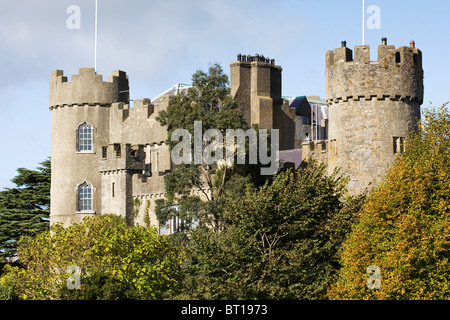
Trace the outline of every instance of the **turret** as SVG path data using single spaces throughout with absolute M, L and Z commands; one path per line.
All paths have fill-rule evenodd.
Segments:
M 342 42 L 341 47 L 327 52 L 326 57 L 326 100 L 329 107 L 329 154 L 328 161 L 330 173 L 335 167 L 341 167 L 344 173 L 350 177 L 349 190 L 353 193 L 358 193 L 379 183 L 383 178 L 398 153 L 404 152 L 406 138 L 415 130 L 417 122 L 420 118 L 420 106 L 423 101 L 423 76 L 421 51 L 415 48 L 415 43 L 411 42 L 410 46 L 397 48 L 387 44 L 387 39 L 383 38 L 382 43 L 378 48 L 378 61 L 370 61 L 370 46 L 356 46 L 353 51 L 347 47 L 346 42 Z
M 370 47 L 367 45 L 354 47 L 354 59 L 352 50 L 346 47 L 345 41 L 341 47 L 327 52 L 326 57 L 326 98 L 328 103 L 336 103 L 341 100 L 358 99 L 370 100 L 374 98 L 378 100 L 391 99 L 413 100 L 421 104 L 423 103 L 423 83 L 422 54 L 420 50 L 416 49 L 413 42 L 410 47 L 401 47 L 396 49 L 395 46 L 387 45 L 387 39 L 383 37 L 382 44 L 378 48 L 378 61 L 370 61 Z
M 101 175 L 98 170 L 98 147 L 109 144 L 110 126 L 110 114 L 111 104 L 119 102 L 128 103 L 128 79 L 125 73 L 121 71 L 115 71 L 107 81 L 103 81 L 101 75 L 96 74 L 93 68 L 81 68 L 78 75 L 74 75 L 70 82 L 61 70 L 52 71 L 50 82 L 50 92 L 49 103 L 52 114 L 51 147 L 52 172 L 51 183 L 51 223 L 61 223 L 67 225 L 81 221 L 84 217 L 101 213 Z
M 129 89 L 128 78 L 125 72 L 117 70 L 109 77 L 107 82 L 103 82 L 102 75 L 96 74 L 94 68 L 79 68 L 79 75 L 73 75 L 70 83 L 62 70 L 56 70 L 51 73 L 49 104 L 51 109 L 61 106 L 83 105 L 88 104 L 105 106 L 110 105 L 115 102 L 123 102 L 128 103 L 129 99 Z

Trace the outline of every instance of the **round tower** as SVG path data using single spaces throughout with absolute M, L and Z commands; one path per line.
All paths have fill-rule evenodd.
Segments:
M 330 173 L 337 167 L 341 167 L 344 174 L 349 176 L 349 191 L 355 194 L 372 187 L 381 181 L 398 153 L 405 152 L 405 139 L 413 132 L 420 117 L 420 107 L 423 102 L 423 76 L 421 51 L 415 48 L 415 43 L 411 42 L 409 47 L 396 47 L 387 44 L 387 39 L 383 38 L 382 43 L 378 48 L 378 61 L 370 61 L 370 46 L 356 46 L 354 52 L 346 46 L 346 41 L 342 42 L 341 47 L 327 52 L 326 57 L 326 99 L 329 106 L 329 155 L 328 160 Z
M 49 104 L 52 116 L 51 143 L 51 160 L 52 164 L 51 183 L 51 224 L 60 223 L 66 225 L 79 222 L 87 215 L 99 214 L 101 210 L 101 176 L 98 170 L 98 161 L 101 156 L 101 146 L 107 145 L 109 141 L 110 109 L 112 103 L 121 102 L 128 103 L 129 92 L 128 79 L 125 73 L 121 71 L 114 71 L 112 76 L 105 82 L 100 75 L 96 74 L 94 68 L 81 68 L 78 75 L 73 75 L 70 83 L 60 69 L 51 73 Z

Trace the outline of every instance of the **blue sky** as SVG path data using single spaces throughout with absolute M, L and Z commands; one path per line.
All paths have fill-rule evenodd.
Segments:
M 129 75 L 132 98 L 153 98 L 176 83 L 190 83 L 191 75 L 198 69 L 206 70 L 212 63 L 219 63 L 228 75 L 230 62 L 234 61 L 238 53 L 253 55 L 257 53 L 276 59 L 276 64 L 283 67 L 283 96 L 314 95 L 325 97 L 325 52 L 340 46 L 341 41 L 346 40 L 349 48 L 362 44 L 362 0 L 267 1 L 263 0 L 127 0 L 99 0 L 99 35 L 98 72 L 106 80 L 113 70 L 124 70 Z M 0 178 L 0 188 L 14 186 L 10 181 L 16 174 L 16 169 L 20 167 L 34 168 L 50 155 L 51 113 L 48 108 L 48 84 L 51 70 L 62 69 L 67 76 L 78 73 L 79 67 L 94 67 L 94 0 L 16 0 L 3 3 L 0 13 L 0 63 L 2 67 L 0 82 L 0 133 L 3 138 Z M 388 44 L 407 47 L 412 39 L 423 53 L 425 90 L 424 105 L 429 105 L 430 101 L 437 107 L 450 99 L 450 1 L 438 0 L 366 0 L 366 6 L 375 5 L 380 8 L 380 29 L 366 29 L 366 44 L 371 45 L 371 59 L 377 60 L 377 49 L 382 37 L 388 37 Z M 69 17 L 67 9 L 72 4 L 80 7 L 80 29 L 68 30 L 66 22 Z

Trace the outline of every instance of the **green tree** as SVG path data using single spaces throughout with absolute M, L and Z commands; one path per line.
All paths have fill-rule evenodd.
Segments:
M 381 299 L 385 300 L 436 299 L 450 299 L 450 114 L 446 104 L 439 109 L 426 109 L 418 130 L 407 142 L 406 152 L 398 157 L 383 183 L 371 193 L 360 215 L 358 223 L 343 246 L 341 258 L 342 267 L 338 281 L 330 288 L 329 297 L 333 299 Z M 367 285 L 368 277 L 367 268 L 372 265 L 379 266 L 381 275 L 381 289 L 369 289 Z
M 22 267 L 5 266 L 5 274 L 0 280 L 0 299 L 113 299 L 162 299 L 176 293 L 181 279 L 179 268 L 181 253 L 169 243 L 167 237 L 158 235 L 156 228 L 146 228 L 139 225 L 128 227 L 124 219 L 115 215 L 104 215 L 97 217 L 87 218 L 81 223 L 64 228 L 60 225 L 53 225 L 50 232 L 43 232 L 34 237 L 25 237 L 20 240 L 18 254 Z M 78 266 L 80 270 L 80 289 L 68 288 L 67 281 L 72 274 L 67 272 L 69 266 Z
M 23 168 L 18 169 L 18 175 L 11 180 L 17 186 L 0 192 L 0 261 L 6 258 L 14 257 L 16 254 L 17 241 L 24 235 L 33 235 L 49 228 L 50 196 L 51 162 L 47 158 L 36 171 Z
M 327 177 L 325 166 L 312 163 L 307 168 L 296 171 L 289 170 L 276 175 L 271 183 L 267 183 L 260 189 L 248 186 L 243 197 L 227 197 L 224 213 L 225 226 L 221 232 L 214 232 L 208 228 L 196 228 L 191 234 L 191 240 L 188 244 L 184 268 L 186 275 L 183 291 L 180 297 L 199 299 L 324 299 L 328 285 L 336 280 L 336 275 L 339 268 L 337 253 L 354 220 L 354 212 L 358 211 L 364 200 L 364 195 L 357 197 L 349 197 L 346 191 L 346 182 L 336 170 L 333 175 Z
M 189 163 L 177 165 L 172 172 L 165 177 L 166 199 L 157 201 L 157 215 L 160 222 L 164 223 L 175 215 L 186 221 L 185 226 L 189 227 L 194 222 L 211 226 L 216 230 L 220 229 L 223 198 L 226 192 L 234 192 L 237 197 L 243 192 L 246 183 L 262 183 L 264 177 L 259 176 L 258 165 L 242 165 L 228 166 L 224 164 L 216 163 L 212 165 L 206 163 L 202 157 L 202 164 Z M 215 63 L 208 72 L 198 71 L 192 77 L 192 86 L 186 94 L 182 93 L 171 98 L 169 107 L 159 113 L 157 120 L 168 129 L 168 138 L 167 143 L 172 151 L 177 142 L 172 141 L 172 134 L 177 129 L 187 129 L 194 141 L 194 121 L 202 121 L 202 136 L 208 129 L 218 129 L 224 138 L 228 129 L 241 129 L 245 130 L 249 128 L 244 116 L 231 96 L 228 86 L 228 78 L 219 65 Z M 200 195 L 191 192 L 197 190 Z M 176 206 L 178 211 L 171 210 Z M 223 146 L 223 150 L 227 147 Z

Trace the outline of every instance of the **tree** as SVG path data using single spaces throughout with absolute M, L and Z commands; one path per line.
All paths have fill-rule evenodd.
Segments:
M 338 281 L 330 288 L 329 297 L 333 299 L 450 299 L 450 116 L 447 104 L 437 110 L 427 109 L 417 131 L 407 142 L 406 152 L 398 158 L 382 184 L 371 193 L 360 215 L 358 223 L 343 246 L 341 258 L 342 267 Z M 367 283 L 370 276 L 367 272 L 367 268 L 372 265 L 377 266 L 380 271 L 381 285 L 379 289 L 369 288 L 373 277 Z
M 0 261 L 4 259 L 14 257 L 16 253 L 17 242 L 21 236 L 28 235 L 34 235 L 49 228 L 50 196 L 51 164 L 49 159 L 46 159 L 36 171 L 23 168 L 18 169 L 18 175 L 11 180 L 17 186 L 0 192 Z
M 336 280 L 336 274 L 339 267 L 337 253 L 354 220 L 354 212 L 358 211 L 364 200 L 364 195 L 357 197 L 349 197 L 346 192 L 346 179 L 342 178 L 336 170 L 332 176 L 327 176 L 325 166 L 312 162 L 307 168 L 296 171 L 290 170 L 278 174 L 259 189 L 249 185 L 242 197 L 227 197 L 224 212 L 225 226 L 221 232 L 215 232 L 208 228 L 197 228 L 190 233 L 191 240 L 186 247 L 186 260 L 184 266 L 186 277 L 181 297 L 197 299 L 323 299 L 330 284 Z
M 124 219 L 115 215 L 104 215 L 94 218 L 86 218 L 82 223 L 73 225 L 65 229 L 60 225 L 53 225 L 50 232 L 44 232 L 34 237 L 25 237 L 20 240 L 18 254 L 23 268 L 6 265 L 6 273 L 0 280 L 0 298 L 7 299 L 109 299 L 162 299 L 176 293 L 182 278 L 179 269 L 181 254 L 175 247 L 171 245 L 166 237 L 158 234 L 155 228 L 147 228 L 139 225 L 128 227 Z M 70 284 L 74 276 L 67 268 L 74 266 L 73 270 L 79 270 L 80 289 L 70 288 L 67 284 L 68 279 Z
M 223 163 L 206 164 L 202 155 L 201 164 L 185 163 L 176 166 L 172 172 L 165 177 L 166 199 L 157 201 L 157 216 L 160 222 L 164 223 L 175 215 L 184 220 L 188 229 L 193 223 L 209 225 L 216 230 L 220 229 L 223 198 L 226 192 L 234 192 L 238 196 L 244 191 L 243 187 L 247 182 L 260 183 L 265 180 L 256 171 L 259 167 L 255 165 L 240 165 L 230 166 Z M 186 94 L 182 93 L 172 98 L 167 109 L 160 112 L 157 118 L 161 125 L 167 126 L 168 134 L 167 143 L 172 151 L 178 141 L 172 141 L 172 135 L 176 129 L 188 129 L 194 141 L 194 121 L 201 121 L 202 135 L 209 129 L 218 129 L 224 138 L 227 129 L 241 129 L 245 130 L 249 128 L 244 116 L 231 96 L 227 77 L 220 66 L 216 64 L 207 72 L 197 71 L 192 78 L 192 86 Z M 193 189 L 199 191 L 201 196 L 192 194 Z M 178 212 L 171 210 L 176 207 Z

